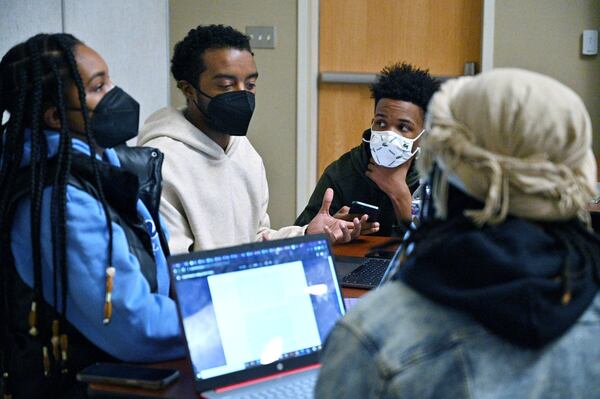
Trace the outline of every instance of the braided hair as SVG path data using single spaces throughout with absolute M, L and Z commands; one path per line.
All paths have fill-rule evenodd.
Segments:
M 109 235 L 108 249 L 109 261 L 112 262 L 112 232 L 110 216 L 100 180 L 100 176 L 95 160 L 95 141 L 89 129 L 89 119 L 85 91 L 74 55 L 75 46 L 83 43 L 71 34 L 39 34 L 15 46 L 5 54 L 0 63 L 0 116 L 7 112 L 11 115 L 6 125 L 2 126 L 0 144 L 0 258 L 1 320 L 9 321 L 11 300 L 8 296 L 9 266 L 14 263 L 10 247 L 10 233 L 12 226 L 10 211 L 11 189 L 21 174 L 26 138 L 30 137 L 31 157 L 27 172 L 30 203 L 33 274 L 33 294 L 29 319 L 29 334 L 41 339 L 43 351 L 40 358 L 43 363 L 45 375 L 50 373 L 50 352 L 63 373 L 67 371 L 66 367 L 68 338 L 65 334 L 60 334 L 60 323 L 66 322 L 68 280 L 66 206 L 67 183 L 71 171 L 72 147 L 67 118 L 67 105 L 65 95 L 68 85 L 74 84 L 78 91 L 79 107 L 84 123 L 85 140 L 90 148 L 90 163 L 95 176 L 92 182 L 105 213 Z M 47 181 L 52 181 L 51 201 L 50 206 L 53 278 L 52 306 L 56 309 L 54 315 L 44 315 L 37 307 L 44 300 L 42 290 L 41 219 L 44 187 L 48 185 Z M 48 165 L 48 146 L 43 126 L 44 111 L 50 106 L 56 106 L 60 124 L 58 152 L 56 156 L 56 171 L 52 177 Z M 9 335 L 8 322 L 4 322 L 2 340 L 4 348 Z M 7 352 L 2 350 L 2 370 L 6 379 Z

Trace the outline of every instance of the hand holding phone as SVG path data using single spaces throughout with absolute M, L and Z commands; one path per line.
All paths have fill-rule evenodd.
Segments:
M 153 389 L 159 389 L 168 385 L 179 377 L 179 371 L 175 369 L 164 369 L 147 367 L 122 363 L 96 363 L 89 366 L 77 374 L 77 380 L 89 383 L 101 383 L 131 386 Z
M 360 218 L 363 214 L 368 214 L 368 223 L 379 222 L 379 207 L 366 203 L 358 201 L 352 201 L 348 216 L 352 218 L 356 217 Z

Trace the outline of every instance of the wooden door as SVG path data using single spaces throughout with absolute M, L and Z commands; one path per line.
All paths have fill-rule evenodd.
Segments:
M 433 76 L 455 76 L 463 74 L 464 64 L 471 61 L 481 65 L 481 47 L 483 0 L 320 0 L 319 72 L 360 72 L 377 73 L 387 64 L 404 61 L 424 69 L 428 69 Z M 373 114 L 374 104 L 367 84 L 320 83 L 319 88 L 318 125 L 318 177 L 325 167 L 351 148 L 359 144 L 363 130 L 369 127 Z

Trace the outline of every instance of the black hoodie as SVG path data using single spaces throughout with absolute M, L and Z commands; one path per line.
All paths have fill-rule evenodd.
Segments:
M 324 193 L 329 186 L 334 190 L 334 197 L 330 210 L 332 214 L 336 212 L 343 206 L 350 206 L 353 201 L 359 201 L 378 206 L 380 211 L 380 229 L 376 235 L 385 236 L 402 236 L 406 228 L 402 223 L 398 222 L 390 199 L 372 180 L 365 175 L 371 155 L 369 144 L 363 141 L 360 145 L 347 152 L 327 167 L 318 182 L 305 209 L 297 218 L 295 224 L 301 226 L 308 224 L 320 210 Z M 413 162 L 407 174 L 406 181 L 412 194 L 418 187 L 419 183 L 418 173 Z M 363 132 L 362 137 L 368 140 L 370 136 L 370 128 Z
M 600 263 L 600 241 L 598 236 L 590 232 L 577 221 L 546 223 L 532 222 L 521 218 L 509 217 L 499 225 L 478 228 L 462 215 L 463 209 L 480 209 L 482 204 L 450 186 L 447 221 L 431 221 L 423 223 L 414 236 L 414 249 L 393 279 L 400 279 L 427 297 L 439 303 L 465 311 L 494 333 L 518 345 L 529 347 L 540 347 L 565 333 L 589 306 L 598 291 Z

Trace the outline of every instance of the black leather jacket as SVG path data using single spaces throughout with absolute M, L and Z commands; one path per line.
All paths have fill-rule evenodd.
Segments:
M 138 196 L 144 202 L 154 220 L 159 221 L 159 211 L 162 188 L 162 166 L 164 159 L 164 154 L 157 149 L 149 147 L 130 147 L 123 145 L 114 148 L 118 156 L 121 163 L 121 168 L 136 175 L 139 180 Z M 157 223 L 157 228 L 163 250 L 166 256 L 170 255 L 167 239 L 159 223 Z

